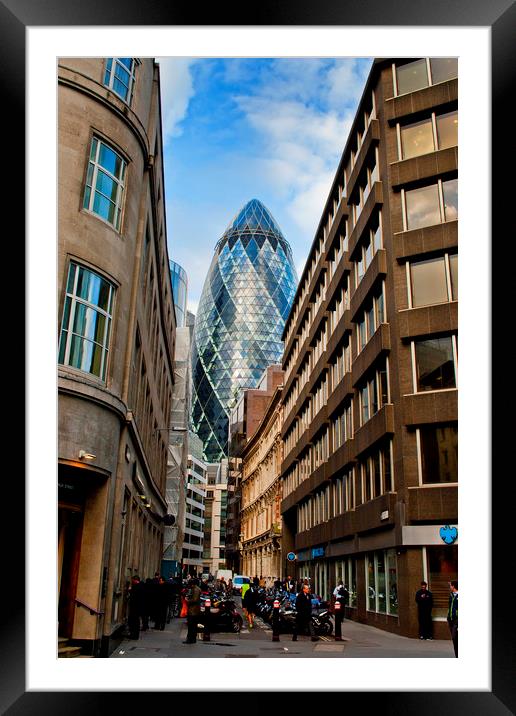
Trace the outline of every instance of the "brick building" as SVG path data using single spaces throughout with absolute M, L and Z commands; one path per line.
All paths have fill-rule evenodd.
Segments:
M 449 579 L 457 577 L 457 419 L 458 93 L 457 60 L 452 58 L 375 59 L 360 102 L 285 326 L 283 368 L 285 372 L 282 477 L 283 553 L 295 551 L 297 576 L 311 576 L 317 591 L 327 598 L 341 577 L 350 587 L 348 617 L 407 636 L 417 635 L 417 613 L 413 595 L 424 578 L 435 595 L 434 632 L 437 637 L 448 637 L 445 620 Z

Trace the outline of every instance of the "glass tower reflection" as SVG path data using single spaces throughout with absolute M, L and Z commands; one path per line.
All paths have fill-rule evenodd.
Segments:
M 255 387 L 265 368 L 271 364 L 281 362 L 283 351 L 282 333 L 296 290 L 297 278 L 290 247 L 268 209 L 258 200 L 252 199 L 240 211 L 229 225 L 215 247 L 215 253 L 203 289 L 196 318 L 192 351 L 192 427 L 204 444 L 204 458 L 209 462 L 216 462 L 227 456 L 228 426 L 229 411 L 241 387 Z

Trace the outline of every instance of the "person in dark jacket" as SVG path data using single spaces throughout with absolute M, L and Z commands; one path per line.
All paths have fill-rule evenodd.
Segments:
M 317 641 L 318 637 L 316 636 L 311 618 L 312 610 L 312 597 L 309 586 L 308 584 L 303 584 L 302 588 L 296 598 L 295 606 L 296 612 L 296 617 L 292 639 L 292 640 L 297 642 L 298 634 L 305 634 L 308 628 L 312 641 Z
M 426 582 L 422 580 L 421 587 L 416 593 L 415 598 L 418 608 L 419 634 L 420 639 L 432 640 L 433 636 L 432 621 L 433 596 Z
M 257 602 L 258 592 L 256 585 L 253 583 L 247 590 L 242 601 L 242 605 L 243 609 L 248 621 L 249 627 L 251 629 L 253 628 Z
M 140 625 L 140 619 L 144 610 L 144 598 L 143 591 L 144 587 L 138 575 L 134 575 L 131 580 L 131 585 L 129 589 L 128 621 L 129 633 L 129 639 L 139 639 Z
M 155 629 L 164 631 L 166 622 L 168 606 L 168 601 L 169 595 L 168 588 L 163 577 L 160 576 L 154 586 L 155 592 Z
M 449 599 L 447 620 L 454 648 L 455 657 L 458 657 L 458 581 L 452 580 L 450 583 L 450 594 Z

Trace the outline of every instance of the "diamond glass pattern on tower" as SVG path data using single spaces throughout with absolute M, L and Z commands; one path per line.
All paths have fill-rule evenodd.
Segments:
M 229 412 L 240 389 L 255 387 L 267 366 L 281 361 L 283 351 L 282 332 L 296 292 L 297 278 L 290 247 L 276 222 L 266 207 L 258 200 L 252 199 L 240 211 L 227 228 L 215 248 L 215 253 L 203 289 L 196 318 L 192 351 L 192 428 L 204 443 L 204 458 L 209 462 L 216 462 L 227 456 L 228 428 Z

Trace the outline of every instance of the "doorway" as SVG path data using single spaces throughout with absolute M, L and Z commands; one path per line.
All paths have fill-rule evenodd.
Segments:
M 58 507 L 58 592 L 59 596 L 58 607 L 58 632 L 59 636 L 70 638 L 72 634 L 75 609 L 75 602 L 80 559 L 80 554 L 83 520 L 83 509 L 82 505 L 60 503 Z

